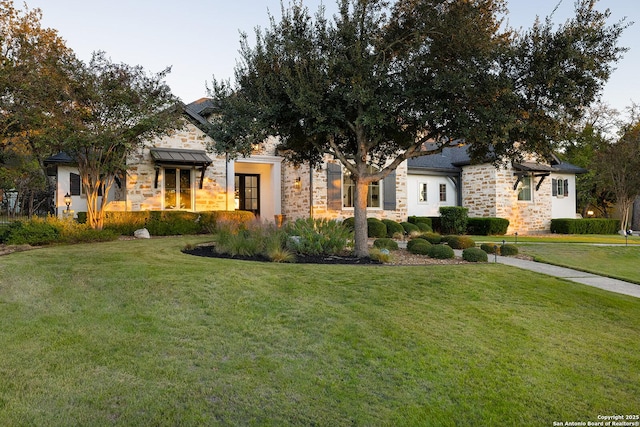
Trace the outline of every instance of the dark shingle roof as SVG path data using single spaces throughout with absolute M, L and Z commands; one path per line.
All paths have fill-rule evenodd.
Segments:
M 408 160 L 408 168 L 410 172 L 433 172 L 447 174 L 452 174 L 460 172 L 462 167 L 471 164 L 471 159 L 465 145 L 444 148 L 441 153 L 426 155 Z M 530 162 L 515 163 L 514 168 L 525 171 L 548 172 L 578 174 L 587 173 L 586 169 L 574 165 L 567 162 L 560 161 L 555 158 L 550 165 Z

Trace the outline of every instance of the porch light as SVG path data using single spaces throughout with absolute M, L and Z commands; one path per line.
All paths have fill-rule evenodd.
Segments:
M 66 205 L 66 212 L 69 213 L 70 211 L 70 206 L 72 202 L 72 198 L 70 194 L 67 192 L 64 197 L 64 202 Z
M 302 186 L 301 183 L 301 178 L 299 177 L 297 177 L 294 182 L 294 188 L 296 191 L 300 191 Z

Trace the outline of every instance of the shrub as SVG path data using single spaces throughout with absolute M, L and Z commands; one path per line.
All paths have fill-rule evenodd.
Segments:
M 426 245 L 430 246 L 432 244 L 431 243 L 423 238 L 419 237 L 417 237 L 412 239 L 407 242 L 407 249 L 410 253 L 414 245 Z
M 109 230 L 93 230 L 86 224 L 80 224 L 70 219 L 61 219 L 54 216 L 49 216 L 46 218 L 41 218 L 35 217 L 26 221 L 18 221 L 11 224 L 5 228 L 1 241 L 7 244 L 14 245 L 28 244 L 31 245 L 45 245 L 55 243 L 85 243 L 92 242 L 109 241 L 117 239 L 119 233 Z
M 432 246 L 429 242 L 423 241 L 425 242 L 418 241 L 417 242 L 411 245 L 410 248 L 408 245 L 408 251 L 411 253 L 421 255 L 427 255 L 429 251 Z
M 467 236 L 448 236 L 447 240 L 447 244 L 453 249 L 464 249 L 474 247 L 476 245 L 474 240 Z
M 500 247 L 494 243 L 482 243 L 480 247 L 480 249 L 489 254 L 500 254 Z
M 508 219 L 489 217 L 484 218 L 468 218 L 467 227 L 467 234 L 474 235 L 502 235 L 506 234 L 509 224 Z
M 432 230 L 431 225 L 430 227 L 427 223 L 419 222 L 415 224 L 421 232 L 431 232 Z
M 620 228 L 620 221 L 615 219 L 593 218 L 574 219 L 564 218 L 560 219 L 551 219 L 551 232 L 561 234 L 616 234 Z
M 416 216 L 409 216 L 408 218 L 408 222 L 409 222 L 416 225 L 420 227 L 419 224 L 423 224 L 427 225 L 431 230 L 432 228 L 432 220 L 430 217 Z
M 204 230 L 199 222 L 200 214 L 195 212 L 181 211 L 150 211 L 146 227 L 151 235 L 162 236 L 199 234 Z
M 403 235 L 405 231 L 402 225 L 399 223 L 395 221 L 388 219 L 383 219 L 382 222 L 386 225 L 387 229 L 387 237 L 392 238 L 392 237 L 396 237 L 398 235 Z
M 373 238 L 383 238 L 387 236 L 387 228 L 385 224 L 380 220 L 376 218 L 367 218 L 368 237 Z
M 397 250 L 399 249 L 398 244 L 395 240 L 388 238 L 379 238 L 379 239 L 374 240 L 373 245 L 375 248 L 393 250 Z
M 5 234 L 4 243 L 11 245 L 33 245 L 31 246 L 51 244 L 58 241 L 60 236 L 59 229 L 49 222 L 44 219 L 34 217 L 30 220 L 14 222 L 8 226 Z
M 339 222 L 334 220 L 307 218 L 288 223 L 285 229 L 287 235 L 296 237 L 293 239 L 288 239 L 288 246 L 297 253 L 309 255 L 331 255 L 340 253 L 345 250 L 352 239 L 352 231 Z
M 400 223 L 404 230 L 407 235 L 419 234 L 420 230 L 417 225 L 413 224 L 409 222 L 404 222 Z
M 456 257 L 452 248 L 446 245 L 433 245 L 428 249 L 427 255 L 432 258 L 439 259 L 450 259 Z
M 479 248 L 474 247 L 470 247 L 463 250 L 462 258 L 467 261 L 472 262 L 488 262 L 488 256 L 486 252 Z
M 440 234 L 431 232 L 432 233 L 425 233 L 421 235 L 422 238 L 426 240 L 430 243 L 433 244 L 437 244 L 441 243 L 442 239 L 442 237 Z
M 446 207 L 444 206 L 439 208 L 441 219 L 441 232 L 448 234 L 463 234 L 466 232 L 468 217 L 468 209 L 463 207 L 455 206 Z
M 208 211 L 200 212 L 198 221 L 200 224 L 203 232 L 208 232 L 212 234 L 216 232 L 219 225 L 225 227 L 232 223 L 236 227 L 245 227 L 256 219 L 254 213 L 247 211 L 235 210 L 233 211 Z
M 513 256 L 518 254 L 519 252 L 517 246 L 510 244 L 505 244 L 500 246 L 500 254 L 503 256 Z
M 346 227 L 352 231 L 354 230 L 355 219 L 354 217 L 350 217 L 343 220 L 342 224 Z

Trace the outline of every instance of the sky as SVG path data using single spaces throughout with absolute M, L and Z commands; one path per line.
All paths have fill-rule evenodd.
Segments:
M 238 56 L 240 31 L 253 36 L 255 27 L 266 28 L 269 23 L 269 11 L 277 20 L 280 15 L 280 0 L 191 0 L 187 2 L 170 0 L 25 0 L 28 7 L 41 9 L 43 14 L 42 23 L 44 27 L 54 28 L 81 60 L 88 61 L 94 51 L 102 50 L 115 62 L 141 66 L 151 72 L 159 72 L 170 66 L 171 72 L 166 80 L 173 92 L 185 102 L 189 103 L 207 95 L 206 86 L 215 76 L 217 80 L 232 78 Z M 638 0 L 599 0 L 598 9 L 608 8 L 612 11 L 611 22 L 616 22 L 624 17 L 637 23 L 624 32 L 620 45 L 631 48 L 616 66 L 616 70 L 605 87 L 602 98 L 605 103 L 622 111 L 633 102 L 640 103 L 640 11 Z M 515 28 L 529 28 L 537 16 L 546 17 L 559 5 L 554 21 L 563 23 L 573 10 L 574 0 L 508 0 L 509 24 Z M 336 10 L 336 0 L 324 0 L 328 17 Z M 322 0 L 303 0 L 304 4 L 314 13 Z M 22 0 L 15 0 L 16 7 L 22 7 Z

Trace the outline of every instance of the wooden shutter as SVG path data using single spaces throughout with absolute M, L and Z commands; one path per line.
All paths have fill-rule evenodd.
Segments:
M 342 169 L 340 164 L 331 163 L 327 163 L 327 208 L 333 210 L 342 210 Z
M 552 179 L 552 196 L 556 197 L 558 195 L 557 192 L 557 179 Z
M 383 210 L 396 210 L 396 171 L 392 171 L 383 181 Z
M 568 180 L 564 180 L 564 196 L 567 197 L 568 197 L 569 193 L 568 186 L 569 181 Z
M 70 195 L 74 196 L 78 196 L 81 195 L 81 187 L 80 174 L 70 173 Z

